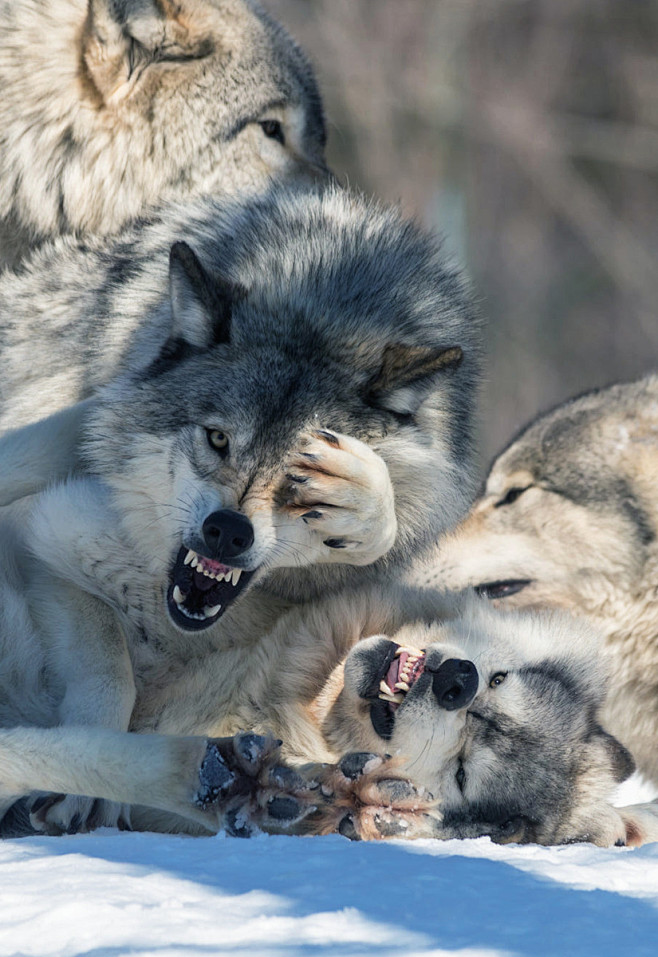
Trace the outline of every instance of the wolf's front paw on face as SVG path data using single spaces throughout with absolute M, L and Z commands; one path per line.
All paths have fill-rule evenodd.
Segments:
M 305 779 L 293 769 L 281 763 L 279 752 L 281 742 L 273 737 L 249 732 L 225 738 L 210 739 L 199 769 L 199 787 L 194 799 L 197 806 L 220 815 L 224 829 L 230 836 L 249 837 L 260 830 L 271 832 L 288 832 L 316 808 L 313 797 L 317 782 Z
M 48 793 L 35 796 L 30 805 L 30 823 L 36 831 L 52 836 L 67 834 L 87 833 L 100 827 L 117 827 L 122 830 L 130 830 L 130 815 L 128 807 L 109 801 L 70 795 Z
M 430 793 L 417 786 L 400 772 L 394 759 L 366 752 L 346 754 L 337 765 L 327 765 L 321 775 L 318 811 L 305 822 L 307 833 L 339 833 L 352 840 L 377 840 L 395 838 L 441 837 L 441 817 L 433 797 Z
M 324 429 L 319 429 L 301 436 L 299 449 L 293 453 L 286 465 L 286 510 L 306 526 L 309 539 L 318 551 L 318 561 L 325 563 L 369 564 L 384 555 L 394 544 L 397 531 L 393 488 L 386 464 L 369 446 L 357 439 Z

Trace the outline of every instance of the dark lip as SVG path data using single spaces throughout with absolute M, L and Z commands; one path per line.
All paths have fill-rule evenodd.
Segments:
M 490 600 L 505 598 L 518 593 L 532 583 L 532 579 L 508 579 L 482 583 L 474 587 L 477 594 Z
M 190 566 L 183 563 L 189 549 L 184 544 L 179 550 L 170 572 L 166 600 L 166 605 L 169 616 L 175 626 L 181 630 L 188 632 L 199 632 L 213 626 L 244 591 L 257 570 L 242 571 L 239 581 L 235 586 L 230 582 L 215 582 L 211 585 L 201 579 Z M 195 610 L 195 603 L 200 609 L 204 605 L 222 605 L 218 613 L 213 616 L 202 620 L 187 617 L 179 608 L 173 597 L 173 591 L 176 586 L 190 596 L 191 611 Z M 196 587 L 194 575 L 203 587 Z M 236 566 L 225 566 L 232 568 Z
M 387 650 L 380 663 L 372 683 L 369 687 L 367 692 L 360 696 L 365 700 L 371 701 L 378 700 L 379 688 L 380 683 L 385 677 L 392 662 L 395 657 L 395 653 L 400 646 L 396 643 L 391 641 Z

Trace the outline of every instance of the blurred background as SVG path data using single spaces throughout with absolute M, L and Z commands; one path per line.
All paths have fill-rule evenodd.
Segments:
M 467 266 L 488 321 L 488 363 L 482 401 L 480 442 L 484 467 L 524 421 L 561 400 L 589 388 L 639 375 L 658 366 L 658 0 L 266 0 L 267 5 L 310 54 L 318 71 L 328 113 L 330 163 L 343 180 L 392 201 L 446 235 L 448 249 Z

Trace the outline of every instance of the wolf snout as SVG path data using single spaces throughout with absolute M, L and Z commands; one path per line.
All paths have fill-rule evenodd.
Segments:
M 463 709 L 471 703 L 477 691 L 479 680 L 476 666 L 470 660 L 454 659 L 446 659 L 432 675 L 432 690 L 440 707 L 448 711 Z
M 240 513 L 230 509 L 223 509 L 212 513 L 204 520 L 202 527 L 203 538 L 208 551 L 208 557 L 227 562 L 231 559 L 243 554 L 254 544 L 254 529 L 248 518 Z

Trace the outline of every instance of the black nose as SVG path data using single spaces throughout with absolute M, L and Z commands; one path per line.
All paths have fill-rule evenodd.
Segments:
M 254 532 L 251 523 L 244 515 L 229 509 L 223 509 L 210 514 L 203 523 L 202 530 L 204 540 L 209 552 L 208 557 L 226 561 L 244 553 L 250 548 L 254 540 Z
M 432 690 L 440 707 L 448 711 L 463 709 L 471 703 L 477 691 L 478 685 L 478 675 L 476 667 L 471 661 L 456 659 L 446 659 L 432 676 Z

